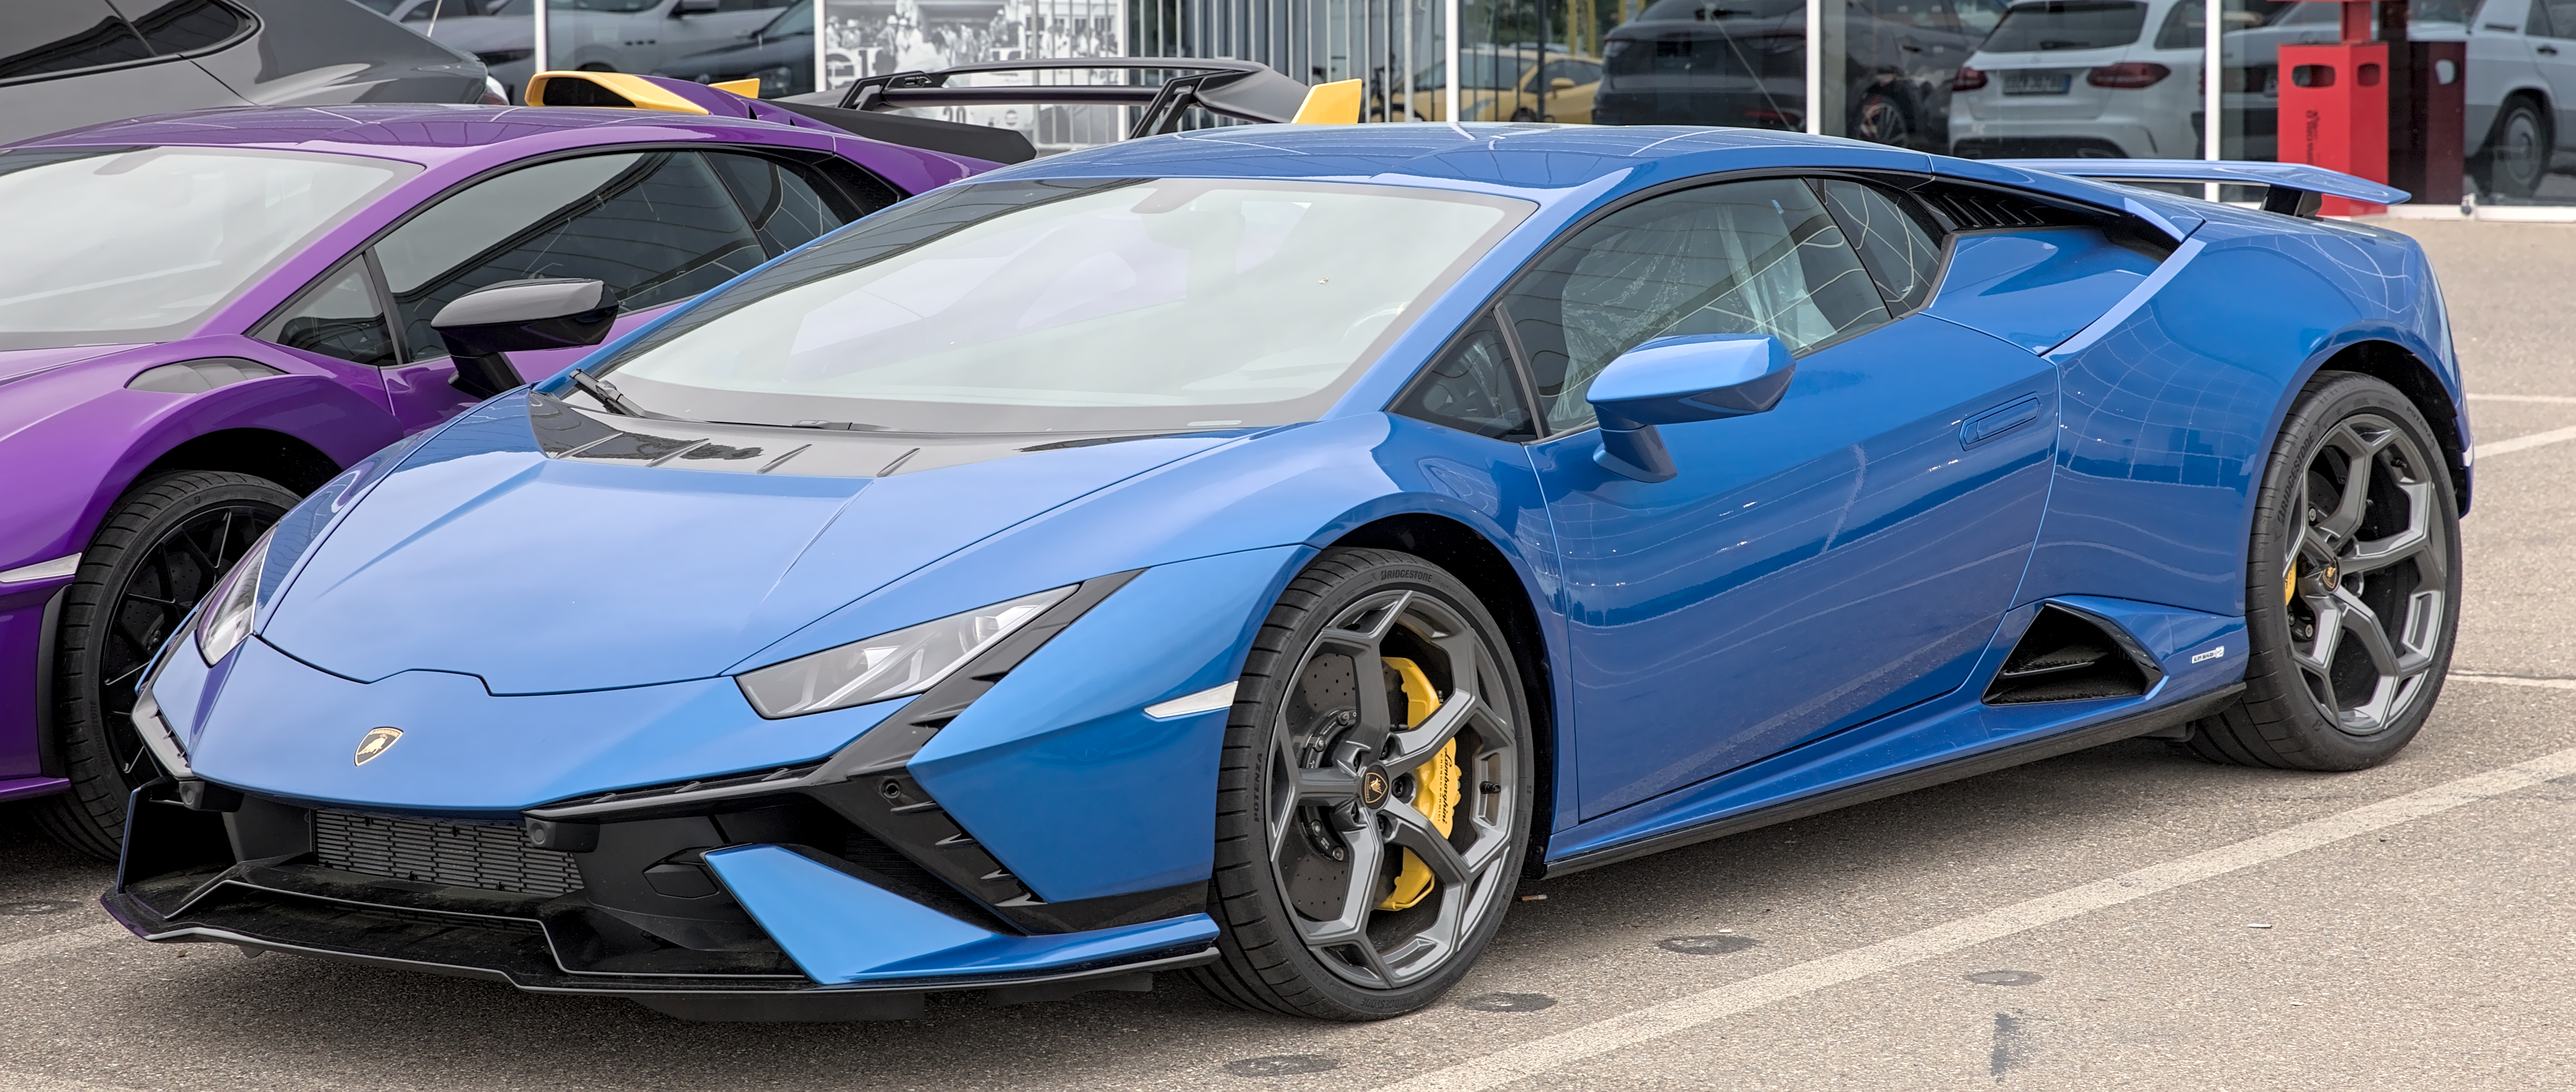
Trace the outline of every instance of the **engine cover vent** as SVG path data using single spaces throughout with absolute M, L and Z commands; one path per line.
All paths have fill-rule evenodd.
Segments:
M 2143 696 L 2161 673 L 2140 649 L 2100 621 L 2053 603 L 2044 605 L 2014 647 L 1981 699 L 1993 705 L 2135 697 Z

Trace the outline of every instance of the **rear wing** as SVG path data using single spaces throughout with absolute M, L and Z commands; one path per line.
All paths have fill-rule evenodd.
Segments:
M 842 132 L 884 142 L 1006 164 L 1034 159 L 1036 149 L 1017 131 L 920 118 L 819 107 L 788 100 L 759 100 L 756 79 L 704 85 L 690 81 L 624 73 L 581 71 L 547 71 L 531 76 L 523 97 L 528 106 L 628 108 L 673 113 L 743 118 Z M 821 97 L 837 100 L 838 92 Z
M 2305 218 L 2314 218 L 2324 195 L 2383 205 L 2402 204 L 2412 197 L 2408 192 L 2347 174 L 2304 164 L 2242 161 L 2087 158 L 1994 160 L 2000 165 L 2103 181 L 2199 182 L 2268 187 L 2262 206 L 2267 211 Z
M 1176 131 L 1191 106 L 1222 116 L 1257 123 L 1356 123 L 1362 106 L 1362 82 L 1353 80 L 1308 87 L 1257 62 L 1224 59 L 1110 57 L 991 62 L 962 65 L 934 71 L 908 71 L 865 77 L 838 93 L 824 92 L 776 100 L 776 105 L 868 135 L 861 127 L 893 121 L 921 121 L 886 112 L 908 108 L 1016 105 L 1092 105 L 1140 107 L 1140 114 L 1126 135 L 1130 139 Z M 1078 70 L 1168 73 L 1160 83 L 1078 84 L 1026 84 L 995 86 L 950 86 L 956 76 Z

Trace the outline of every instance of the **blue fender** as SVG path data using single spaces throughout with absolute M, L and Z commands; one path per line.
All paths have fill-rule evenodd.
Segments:
M 2408 312 L 2420 297 L 2426 272 L 2419 249 L 2399 236 L 2336 224 L 2285 230 L 2279 220 L 2217 207 L 2204 227 L 2127 299 L 2048 355 L 2062 370 L 2062 430 L 2051 503 L 2017 602 L 2074 594 L 2110 595 L 2235 617 L 2244 613 L 2245 547 L 2251 504 L 2278 428 L 2306 378 L 2337 352 L 2361 340 L 2386 340 L 2436 365 L 2440 383 L 2457 399 L 2457 378 L 2447 350 Z M 2137 543 L 2157 543 L 2153 554 L 2134 548 Z
M 1143 707 L 1225 684 L 1237 677 L 1253 637 L 1279 590 L 1313 552 L 1301 546 L 1284 546 L 1219 555 L 1148 569 L 1031 656 L 933 738 L 910 763 L 911 772 L 957 822 L 1043 900 L 1057 902 L 1166 887 L 1207 878 L 1212 871 L 1216 772 L 1229 709 L 1161 719 L 1146 714 Z

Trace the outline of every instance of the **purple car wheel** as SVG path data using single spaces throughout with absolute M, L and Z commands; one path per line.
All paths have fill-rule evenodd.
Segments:
M 1341 1020 L 1382 1019 L 1427 1006 L 1465 973 L 1499 926 L 1520 876 L 1533 795 L 1533 755 L 1518 672 L 1492 618 L 1458 579 L 1424 560 L 1392 551 L 1339 549 L 1323 554 L 1291 583 L 1268 618 L 1241 677 L 1220 775 L 1215 903 L 1223 960 L 1190 973 L 1215 997 L 1244 1008 Z
M 72 792 L 48 798 L 38 810 L 39 823 L 64 844 L 104 859 L 117 859 L 129 792 L 160 774 L 129 721 L 138 682 L 154 653 L 229 568 L 300 498 L 273 482 L 246 474 L 198 471 L 153 478 L 129 491 L 103 521 L 64 600 L 55 637 L 55 733 Z

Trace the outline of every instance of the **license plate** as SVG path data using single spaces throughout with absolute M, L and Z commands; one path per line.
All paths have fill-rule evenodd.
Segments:
M 2060 95 L 2068 93 L 2071 85 L 2071 74 L 2057 71 L 2008 71 L 2003 73 L 2002 93 L 2006 95 Z

